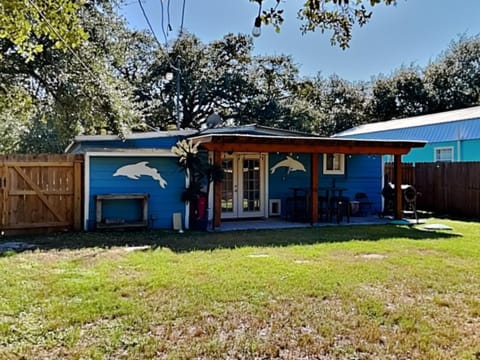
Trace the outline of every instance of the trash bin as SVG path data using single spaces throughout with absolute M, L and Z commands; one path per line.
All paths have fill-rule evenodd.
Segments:
M 358 214 L 359 212 L 360 202 L 358 201 L 350 201 L 350 207 L 351 215 L 354 216 Z

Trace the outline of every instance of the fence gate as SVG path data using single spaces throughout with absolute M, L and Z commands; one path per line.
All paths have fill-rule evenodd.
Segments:
M 83 157 L 79 155 L 49 155 L 14 155 L 0 156 L 0 228 L 2 233 L 20 233 L 32 230 L 68 229 L 81 230 L 82 204 L 82 171 Z

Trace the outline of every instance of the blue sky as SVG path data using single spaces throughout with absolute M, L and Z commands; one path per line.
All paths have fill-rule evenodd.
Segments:
M 372 19 L 365 27 L 354 29 L 353 36 L 349 49 L 345 50 L 330 45 L 330 34 L 317 32 L 305 35 L 301 34 L 296 14 L 303 0 L 287 0 L 281 5 L 285 10 L 285 22 L 279 34 L 274 31 L 272 27 L 262 27 L 262 35 L 254 40 L 255 48 L 254 53 L 260 55 L 275 55 L 284 54 L 291 55 L 295 63 L 299 66 L 301 75 L 314 75 L 320 72 L 324 77 L 334 73 L 345 79 L 352 80 L 368 80 L 373 76 L 390 73 L 403 65 L 413 64 L 423 66 L 434 60 L 447 48 L 449 43 L 464 33 L 468 36 L 480 34 L 480 0 L 398 0 L 396 6 L 375 6 Z M 186 0 L 184 28 L 193 33 L 206 42 L 222 38 L 227 33 L 251 33 L 254 19 L 258 10 L 257 5 L 246 0 Z M 164 42 L 161 27 L 161 0 L 141 0 L 160 42 Z M 146 29 L 147 25 L 137 1 L 130 0 L 122 11 L 132 27 L 138 29 Z M 171 5 L 170 11 L 173 30 L 169 35 L 169 40 L 174 39 L 180 27 L 182 0 L 170 0 Z M 274 0 L 266 0 L 266 6 L 274 4 Z M 168 0 L 163 0 L 165 6 Z

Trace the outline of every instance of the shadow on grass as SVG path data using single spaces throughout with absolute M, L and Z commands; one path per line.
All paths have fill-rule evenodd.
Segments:
M 362 241 L 373 241 L 403 238 L 415 240 L 433 240 L 454 238 L 462 235 L 443 232 L 437 232 L 420 230 L 413 227 L 387 225 L 361 226 L 349 226 L 289 229 L 275 230 L 257 230 L 222 232 L 186 232 L 182 234 L 171 231 L 150 230 L 140 231 L 114 231 L 71 233 L 3 239 L 0 238 L 0 242 L 13 241 L 22 241 L 34 245 L 43 250 L 52 250 L 94 248 L 105 248 L 121 246 L 148 246 L 152 248 L 168 248 L 175 252 L 185 252 L 199 250 L 212 250 L 225 248 L 254 247 L 281 247 L 293 245 L 304 245 L 324 243 L 345 242 L 357 240 Z

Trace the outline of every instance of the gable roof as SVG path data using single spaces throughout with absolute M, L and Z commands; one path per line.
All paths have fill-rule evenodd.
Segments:
M 122 149 L 127 148 L 135 148 L 144 147 L 152 148 L 156 140 L 180 138 L 203 135 L 223 134 L 225 135 L 230 134 L 257 135 L 289 137 L 297 136 L 310 137 L 314 135 L 292 130 L 279 129 L 255 124 L 250 124 L 239 126 L 230 126 L 214 128 L 210 128 L 202 130 L 190 129 L 185 129 L 169 131 L 144 132 L 128 134 L 123 139 L 116 135 L 78 135 L 68 146 L 65 151 L 67 153 L 82 153 L 92 151 L 98 152 L 102 150 L 106 152 L 110 152 L 112 148 Z
M 302 136 L 307 137 L 316 136 L 309 133 L 302 132 L 294 130 L 289 130 L 270 127 L 261 125 L 253 124 L 249 124 L 245 125 L 228 127 L 222 127 L 207 129 L 200 131 L 197 135 L 222 134 L 245 134 L 256 135 L 279 136 Z
M 334 135 L 334 137 L 350 137 L 367 139 L 398 139 L 421 140 L 431 142 L 447 141 L 480 138 L 480 106 L 438 113 L 388 121 L 361 125 L 341 132 Z

